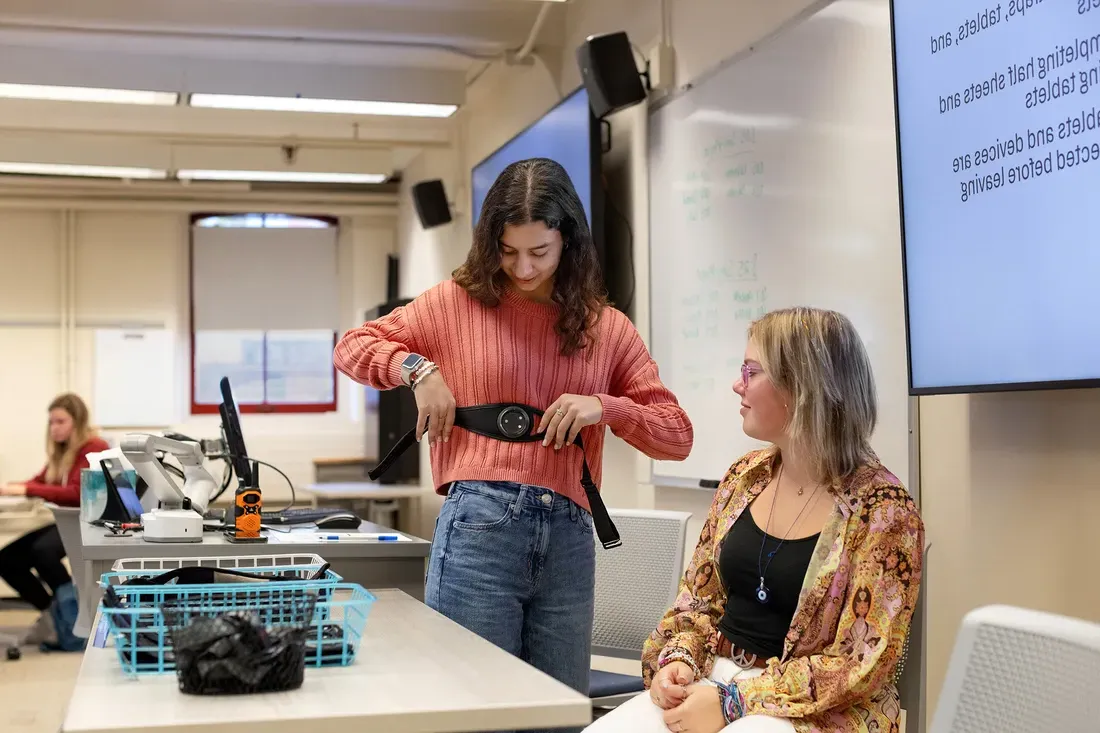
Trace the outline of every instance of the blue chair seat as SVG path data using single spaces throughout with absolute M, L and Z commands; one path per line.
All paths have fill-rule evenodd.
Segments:
M 590 670 L 590 690 L 589 695 L 591 699 L 644 692 L 644 687 L 641 676 L 628 675 L 596 670 Z

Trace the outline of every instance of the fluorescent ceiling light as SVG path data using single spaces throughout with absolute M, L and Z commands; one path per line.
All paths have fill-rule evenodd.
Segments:
M 0 97 L 10 98 L 58 101 L 89 102 L 171 106 L 177 103 L 179 95 L 173 92 L 164 92 L 101 88 L 57 86 L 48 86 L 21 84 L 0 83 Z
M 356 115 L 375 115 L 446 118 L 452 115 L 457 108 L 452 105 L 307 98 L 193 93 L 190 97 L 190 105 L 194 107 L 247 110 L 328 113 Z
M 74 165 L 62 164 L 9 162 L 0 162 L 0 173 L 13 174 L 82 177 L 117 178 L 132 179 L 166 179 L 167 171 L 155 169 L 109 166 Z
M 303 172 L 295 171 L 208 170 L 197 169 L 182 169 L 176 172 L 179 179 L 186 180 L 234 181 L 271 182 L 326 183 L 361 184 L 376 184 L 384 182 L 388 178 L 386 174 L 368 173 Z

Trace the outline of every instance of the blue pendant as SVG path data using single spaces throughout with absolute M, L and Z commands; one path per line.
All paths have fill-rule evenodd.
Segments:
M 759 587 L 756 592 L 757 600 L 762 604 L 767 604 L 770 598 L 770 591 L 765 587 L 763 578 L 761 578 Z

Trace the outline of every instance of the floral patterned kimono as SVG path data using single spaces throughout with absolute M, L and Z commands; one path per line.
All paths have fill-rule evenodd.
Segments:
M 899 731 L 900 703 L 891 678 L 903 650 L 919 589 L 924 545 L 924 527 L 916 507 L 900 481 L 876 459 L 831 488 L 836 507 L 822 531 L 806 575 L 781 657 L 769 659 L 763 675 L 737 683 L 745 699 L 746 715 L 760 714 L 788 718 L 799 733 L 882 733 Z M 734 523 L 770 482 L 777 453 L 775 447 L 747 454 L 732 467 L 720 485 L 675 602 L 645 644 L 642 665 L 647 689 L 661 664 L 678 659 L 694 667 L 698 679 L 711 674 L 719 639 L 718 622 L 725 611 L 725 590 L 718 573 L 718 561 L 723 540 Z

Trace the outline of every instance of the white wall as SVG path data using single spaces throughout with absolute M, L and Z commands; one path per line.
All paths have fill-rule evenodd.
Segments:
M 926 585 L 928 616 L 928 710 L 934 709 L 960 620 L 967 611 L 984 604 L 1004 603 L 1100 621 L 1100 539 L 1094 533 L 1100 521 L 1100 390 L 943 396 L 920 399 L 922 512 L 931 546 Z
M 177 211 L 79 211 L 73 214 L 76 244 L 74 301 L 76 326 L 71 342 L 59 324 L 68 290 L 64 283 L 64 212 L 56 210 L 0 209 L 0 376 L 0 481 L 26 479 L 44 463 L 45 407 L 58 392 L 73 389 L 87 400 L 95 419 L 92 383 L 94 326 L 130 322 L 157 323 L 173 332 L 177 346 L 178 388 L 175 397 L 180 419 L 170 428 L 195 437 L 217 437 L 217 416 L 189 416 L 189 361 L 188 214 Z M 279 466 L 297 485 L 313 481 L 313 458 L 363 456 L 377 429 L 376 420 L 364 420 L 362 389 L 340 375 L 337 413 L 309 415 L 243 415 L 242 421 L 250 454 Z M 341 328 L 360 324 L 367 309 L 385 300 L 385 256 L 395 250 L 393 215 L 342 217 L 339 247 Z M 284 482 L 271 472 L 261 472 L 268 496 L 276 501 L 289 494 Z M 293 288 L 294 283 L 271 283 L 272 288 Z M 250 276 L 263 277 L 262 262 Z
M 1093 561 L 1100 553 L 1100 544 L 1090 536 L 1100 514 L 1100 391 L 1014 395 L 952 396 L 921 400 L 921 508 L 933 547 L 925 586 L 928 602 L 928 706 L 933 711 L 959 622 L 966 611 L 983 603 L 1006 602 L 1100 620 L 1100 577 Z M 565 6 L 566 43 L 549 55 L 561 63 L 549 73 L 541 64 L 525 67 L 492 66 L 479 77 L 459 115 L 458 183 L 468 182 L 470 167 L 535 119 L 580 82 L 572 52 L 586 35 L 622 29 L 647 53 L 659 33 L 658 1 L 591 0 Z M 671 0 L 671 40 L 676 52 L 676 83 L 682 85 L 781 27 L 784 23 L 825 3 L 811 0 Z M 688 543 L 692 546 L 712 496 L 708 492 L 646 487 L 649 467 L 619 441 L 610 440 L 605 455 L 605 491 L 612 506 L 653 506 L 694 512 Z M 645 164 L 644 123 L 635 118 L 614 120 L 617 140 L 625 126 L 631 126 L 630 214 L 635 228 L 635 263 L 645 263 L 648 247 L 648 205 L 644 197 Z M 406 282 L 433 283 L 448 275 L 438 256 L 416 261 L 406 258 L 404 266 L 418 271 Z M 463 251 L 469 246 L 469 222 L 458 221 L 447 247 Z M 398 242 L 403 254 L 439 246 L 401 232 Z M 636 301 L 649 302 L 648 281 L 640 268 Z M 644 337 L 648 337 L 648 314 L 643 310 L 634 317 Z M 424 177 L 435 177 L 431 165 L 418 171 Z

